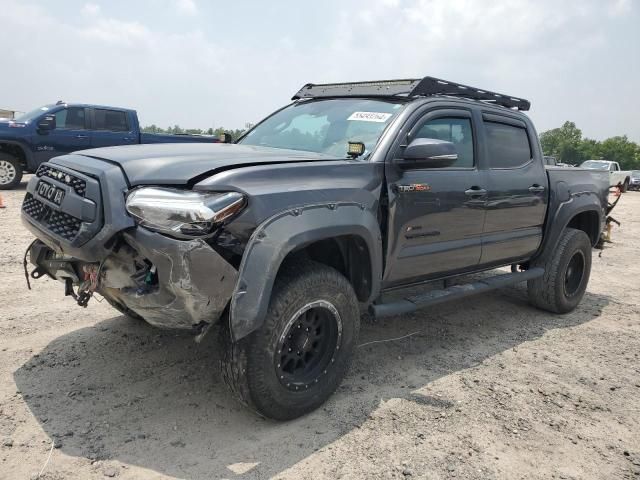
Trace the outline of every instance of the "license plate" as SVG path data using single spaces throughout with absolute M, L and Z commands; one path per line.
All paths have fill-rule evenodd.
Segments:
M 44 181 L 40 181 L 37 186 L 37 191 L 38 195 L 50 201 L 59 206 L 60 206 L 63 200 L 65 193 L 63 189 L 55 186 Z

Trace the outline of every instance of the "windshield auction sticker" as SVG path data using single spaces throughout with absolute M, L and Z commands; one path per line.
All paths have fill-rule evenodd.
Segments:
M 362 121 L 385 123 L 392 115 L 391 113 L 369 112 L 355 112 L 349 116 L 347 120 L 358 121 Z

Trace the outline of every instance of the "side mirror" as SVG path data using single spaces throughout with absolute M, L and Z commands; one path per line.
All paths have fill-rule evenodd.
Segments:
M 442 168 L 450 166 L 458 159 L 457 151 L 453 143 L 437 139 L 423 138 L 417 138 L 410 143 L 404 150 L 402 157 L 394 160 L 397 166 L 402 169 L 438 168 Z
M 56 128 L 56 120 L 55 115 L 46 115 L 40 119 L 37 125 L 38 130 L 42 132 L 48 132 Z
M 232 135 L 226 132 L 222 132 L 224 133 L 219 134 L 218 139 L 220 143 L 231 143 L 233 142 L 233 138 Z

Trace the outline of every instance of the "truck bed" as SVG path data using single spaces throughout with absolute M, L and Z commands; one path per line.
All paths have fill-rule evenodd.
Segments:
M 567 211 L 581 209 L 585 201 L 599 204 L 601 209 L 598 234 L 603 231 L 608 214 L 613 207 L 609 207 L 609 172 L 578 168 L 547 167 L 546 170 L 549 181 L 549 188 L 550 194 L 548 211 L 556 213 L 552 216 L 547 216 L 546 223 L 545 243 L 551 242 L 553 244 L 554 238 L 565 224 L 564 218 Z M 592 202 L 589 197 L 596 197 Z
M 568 168 L 552 166 L 547 166 L 546 169 L 550 184 L 550 191 L 556 191 L 560 193 L 567 190 L 570 194 L 575 194 L 583 192 L 591 192 L 596 191 L 602 200 L 602 204 L 606 207 L 609 190 L 609 172 L 583 168 Z

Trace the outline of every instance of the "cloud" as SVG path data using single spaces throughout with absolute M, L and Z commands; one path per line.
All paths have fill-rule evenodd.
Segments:
M 85 16 L 95 16 L 99 14 L 102 8 L 98 5 L 93 3 L 86 3 L 82 8 L 81 13 Z
M 197 5 L 194 0 L 176 0 L 175 3 L 176 8 L 180 13 L 188 15 L 195 15 L 198 11 Z
M 99 19 L 85 27 L 80 29 L 79 34 L 86 39 L 91 40 L 96 40 L 114 46 L 136 47 L 140 48 L 154 43 L 154 36 L 147 27 L 137 22 L 126 22 L 108 18 Z
M 625 133 L 640 141 L 640 125 L 637 121 L 640 101 L 634 90 L 640 81 L 640 30 L 630 27 L 639 21 L 638 4 L 624 0 L 612 3 L 595 0 L 508 0 L 490 4 L 467 0 L 333 0 L 299 9 L 271 2 L 241 5 L 221 21 L 214 6 L 207 4 L 179 7 L 183 2 L 168 0 L 173 10 L 147 12 L 137 5 L 125 13 L 106 4 L 86 3 L 77 19 L 45 3 L 1 0 L 6 39 L 11 37 L 11 48 L 3 49 L 3 68 L 21 74 L 0 76 L 0 89 L 8 103 L 26 111 L 55 99 L 137 107 L 144 123 L 205 128 L 222 125 L 232 128 L 256 121 L 284 103 L 306 82 L 346 81 L 431 75 L 531 99 L 533 107 L 531 114 L 541 131 L 559 125 L 570 118 L 588 135 L 598 137 Z M 194 17 L 174 18 L 178 7 L 198 14 Z
M 531 114 L 541 131 L 559 125 L 566 119 L 574 119 L 588 135 L 599 137 L 625 132 L 640 140 L 640 126 L 635 119 L 640 102 L 633 85 L 639 82 L 640 34 L 629 18 L 638 18 L 637 4 L 622 2 L 618 9 L 631 9 L 624 15 L 611 16 L 612 4 L 593 0 L 559 2 L 552 0 L 509 0 L 491 3 L 468 0 L 429 0 L 401 1 L 396 8 L 386 0 L 370 1 L 362 11 L 362 21 L 356 25 L 357 7 L 341 11 L 325 57 L 333 59 L 330 65 L 319 65 L 313 70 L 324 80 L 339 80 L 412 77 L 430 75 L 527 98 L 533 102 Z M 622 96 L 633 104 L 620 108 L 618 99 Z M 596 108 L 605 115 L 594 116 Z
M 630 12 L 632 8 L 632 0 L 616 0 L 610 3 L 610 7 L 609 14 L 613 17 L 623 15 Z

